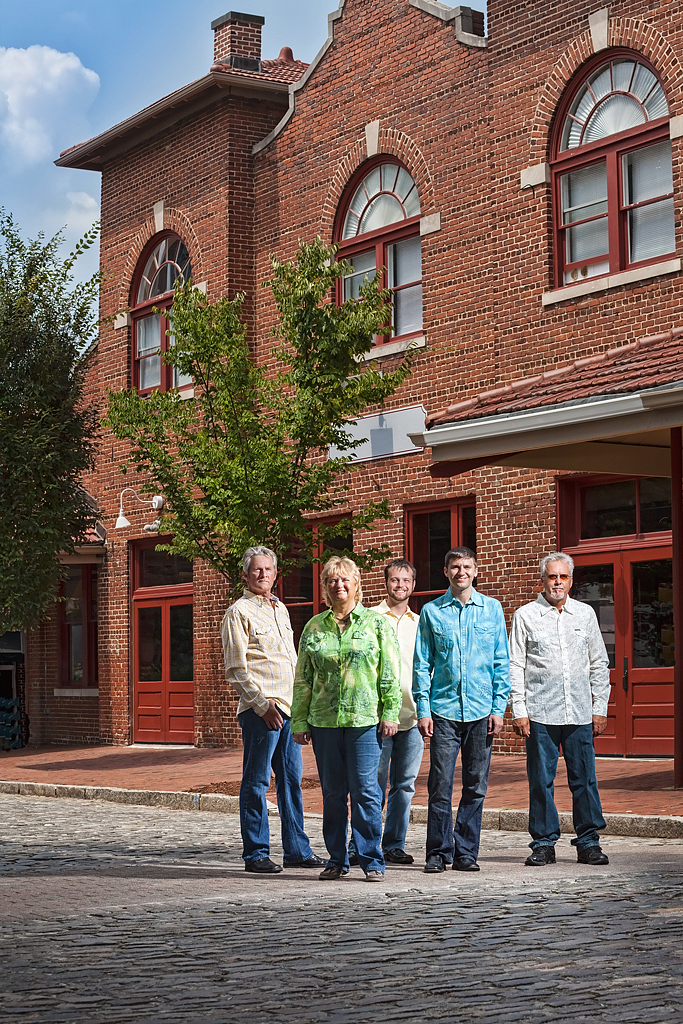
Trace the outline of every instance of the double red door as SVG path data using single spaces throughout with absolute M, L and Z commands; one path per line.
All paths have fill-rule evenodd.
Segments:
M 134 601 L 135 638 L 134 643 L 134 739 L 141 742 L 194 743 L 193 626 L 193 605 L 191 595 L 172 598 L 154 598 Z
M 591 605 L 596 612 L 610 659 L 611 692 L 606 733 L 595 742 L 597 753 L 648 757 L 655 756 L 673 756 L 673 595 L 671 547 L 659 547 L 576 555 L 573 596 Z

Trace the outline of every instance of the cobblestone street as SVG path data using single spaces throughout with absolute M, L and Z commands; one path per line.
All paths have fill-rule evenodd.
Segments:
M 604 843 L 612 861 L 606 870 L 579 865 L 567 840 L 558 845 L 558 864 L 544 869 L 523 868 L 527 838 L 520 833 L 484 832 L 480 874 L 423 874 L 424 828 L 412 827 L 407 848 L 417 857 L 414 868 L 389 868 L 384 885 L 366 885 L 358 868 L 343 882 L 321 883 L 316 873 L 297 868 L 268 879 L 245 874 L 241 860 L 238 821 L 235 815 L 184 812 L 83 801 L 1 796 L 0 809 L 5 823 L 0 871 L 3 1019 L 28 1022 L 223 1024 L 434 1022 L 680 1022 L 683 1016 L 683 840 L 609 838 Z M 307 818 L 316 851 L 324 853 L 317 818 Z M 278 818 L 270 820 L 276 837 Z

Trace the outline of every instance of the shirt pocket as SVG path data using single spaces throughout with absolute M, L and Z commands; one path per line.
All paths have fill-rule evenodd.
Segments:
M 474 641 L 477 651 L 485 655 L 491 655 L 493 651 L 494 641 L 494 630 L 489 624 L 475 624 L 474 629 Z
M 552 655 L 553 645 L 551 639 L 543 634 L 535 634 L 527 637 L 527 654 L 539 658 L 546 658 Z
M 265 651 L 274 651 L 279 645 L 279 635 L 274 628 L 266 626 L 258 626 L 254 628 L 254 637 L 256 645 Z
M 443 654 L 448 654 L 452 650 L 454 643 L 452 632 L 441 626 L 433 626 L 433 639 L 436 650 Z

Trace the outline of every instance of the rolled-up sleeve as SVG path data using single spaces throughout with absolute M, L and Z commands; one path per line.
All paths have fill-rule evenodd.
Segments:
M 431 686 L 434 667 L 434 650 L 432 630 L 423 609 L 419 620 L 413 662 L 413 676 L 412 691 L 418 719 L 431 717 Z
M 238 609 L 233 606 L 226 613 L 221 624 L 221 636 L 224 656 L 225 676 L 229 683 L 236 689 L 243 701 L 261 717 L 269 710 L 269 701 L 264 695 L 259 685 L 250 678 L 247 666 L 247 653 L 249 645 L 249 623 L 243 618 Z
M 510 705 L 513 720 L 528 717 L 526 701 L 525 678 L 527 642 L 527 628 L 521 616 L 516 612 L 513 616 L 510 637 Z

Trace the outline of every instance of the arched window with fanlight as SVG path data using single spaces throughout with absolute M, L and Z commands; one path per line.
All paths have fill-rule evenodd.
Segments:
M 607 58 L 603 53 L 586 66 L 568 91 L 557 115 L 552 164 L 555 218 L 557 287 L 657 262 L 675 252 L 675 233 L 671 144 L 669 138 L 669 108 L 664 88 L 655 72 L 641 55 L 619 50 Z
M 401 338 L 409 339 L 422 334 L 422 279 L 420 229 L 420 203 L 416 184 L 407 170 L 395 159 L 384 157 L 371 166 L 365 165 L 350 183 L 338 217 L 337 238 L 340 248 L 339 256 L 350 261 L 354 272 L 346 277 L 340 285 L 340 299 L 357 298 L 364 280 L 373 276 L 384 267 L 382 285 L 392 290 L 393 303 L 392 322 L 393 333 L 375 339 L 379 344 Z
M 133 383 L 140 393 L 148 393 L 154 390 L 189 389 L 193 380 L 162 361 L 161 354 L 168 351 L 173 344 L 173 337 L 168 335 L 169 321 L 166 312 L 172 304 L 174 286 L 177 279 L 189 281 L 192 273 L 189 255 L 185 244 L 178 236 L 169 233 L 161 238 L 157 237 L 142 255 L 133 284 L 133 298 L 131 314 L 133 331 Z

